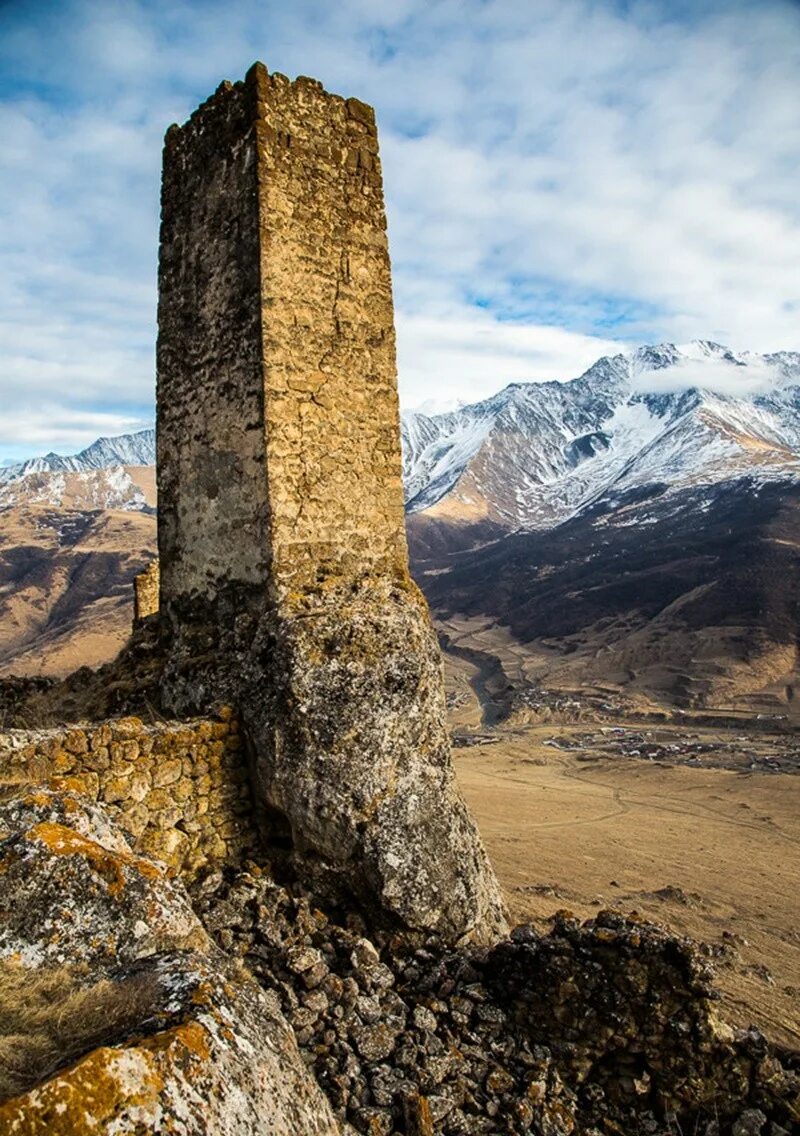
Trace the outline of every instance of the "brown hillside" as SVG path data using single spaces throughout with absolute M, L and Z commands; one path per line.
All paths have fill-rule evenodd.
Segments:
M 134 575 L 143 569 L 155 553 L 155 517 L 141 512 L 72 510 L 46 506 L 0 509 L 0 673 L 64 675 L 82 665 L 96 666 L 114 657 L 129 635 L 132 612 L 132 582 Z

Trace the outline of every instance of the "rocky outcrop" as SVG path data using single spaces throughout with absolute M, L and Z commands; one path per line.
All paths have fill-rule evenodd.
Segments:
M 497 1134 L 671 1136 L 680 1131 L 712 1136 L 786 1136 L 800 1123 L 800 1081 L 796 1059 L 776 1053 L 756 1031 L 734 1033 L 718 1020 L 708 964 L 695 945 L 652 925 L 606 911 L 584 925 L 562 912 L 548 936 L 522 926 L 500 944 L 449 949 L 433 941 L 415 949 L 406 935 L 372 934 L 354 913 L 340 924 L 280 885 L 263 865 L 229 866 L 192 881 L 190 893 L 155 862 L 135 854 L 104 811 L 76 794 L 28 788 L 0 806 L 0 1131 L 18 1136 L 159 1132 L 219 1136 L 332 1136 L 355 1131 L 374 1136 L 493 1136 Z
M 306 1059 L 340 1118 L 362 1133 L 464 1136 L 534 1133 L 544 1136 L 676 1136 L 679 1132 L 716 1136 L 786 1136 L 800 1126 L 800 1077 L 796 1055 L 782 1062 L 758 1031 L 735 1033 L 718 1020 L 709 966 L 696 945 L 653 925 L 606 911 L 584 925 L 564 912 L 546 936 L 522 926 L 496 947 L 446 950 L 431 945 L 412 951 L 400 939 L 365 937 L 363 924 L 337 925 L 258 871 L 211 876 L 193 888 L 196 905 L 207 928 L 222 946 L 239 954 L 265 988 L 276 991 Z
M 316 893 L 333 897 L 341 906 L 352 895 L 372 924 L 434 934 L 451 943 L 465 937 L 491 942 L 505 927 L 499 890 L 476 828 L 456 787 L 451 763 L 439 650 L 423 599 L 411 583 L 402 588 L 384 581 L 376 586 L 308 594 L 295 616 L 268 623 L 274 675 L 270 700 L 250 706 L 258 746 L 256 772 L 265 799 L 285 818 L 291 835 L 295 870 Z
M 73 795 L 38 792 L 25 794 L 0 808 L 0 981 L 3 985 L 0 1088 L 23 1088 L 0 1105 L 0 1131 L 14 1135 L 160 1132 L 220 1136 L 256 1136 L 268 1131 L 279 1136 L 333 1136 L 341 1131 L 318 1088 L 300 1060 L 294 1037 L 276 1002 L 213 945 L 191 909 L 182 885 L 168 879 L 154 862 L 134 855 L 119 832 L 100 811 Z M 31 993 L 48 973 L 59 980 L 45 1024 L 35 1017 Z M 10 1022 L 20 1036 L 16 1047 L 8 1034 Z

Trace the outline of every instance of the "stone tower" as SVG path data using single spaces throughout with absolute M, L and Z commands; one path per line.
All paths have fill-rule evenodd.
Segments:
M 256 63 L 242 83 L 222 85 L 182 128 L 171 126 L 165 140 L 159 282 L 158 444 L 160 611 L 169 657 L 164 683 L 164 702 L 175 710 L 197 708 L 222 696 L 237 702 L 248 733 L 267 840 L 284 850 L 298 876 L 330 902 L 356 900 L 372 920 L 446 936 L 489 938 L 504 926 L 498 888 L 476 832 L 452 779 L 438 648 L 424 600 L 409 578 L 404 530 L 391 281 L 376 128 L 370 107 L 329 94 L 313 79 L 288 80 Z

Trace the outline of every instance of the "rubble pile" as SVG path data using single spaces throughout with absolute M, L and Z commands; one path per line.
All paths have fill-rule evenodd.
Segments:
M 265 989 L 276 992 L 304 1058 L 342 1123 L 370 1136 L 405 1132 L 414 1136 L 516 1133 L 657 1136 L 687 1132 L 716 1136 L 745 1133 L 784 1136 L 800 1124 L 800 1077 L 777 1058 L 757 1032 L 735 1035 L 717 1021 L 708 965 L 694 946 L 651 925 L 605 911 L 585 925 L 563 912 L 547 937 L 523 926 L 495 947 L 442 948 L 432 940 L 414 949 L 397 937 L 366 938 L 363 926 L 351 915 L 342 926 L 312 907 L 307 898 L 290 894 L 253 863 L 244 870 L 217 872 L 193 886 L 193 900 L 203 923 L 223 949 L 239 956 Z

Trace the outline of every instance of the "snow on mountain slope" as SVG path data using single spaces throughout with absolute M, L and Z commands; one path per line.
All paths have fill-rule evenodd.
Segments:
M 425 406 L 402 416 L 403 468 L 407 510 L 448 521 L 489 522 L 507 529 L 544 529 L 560 523 L 602 496 L 662 483 L 674 489 L 689 485 L 712 484 L 747 475 L 769 480 L 800 477 L 800 352 L 738 353 L 711 341 L 697 341 L 681 347 L 670 344 L 642 347 L 630 353 L 601 358 L 580 377 L 568 382 L 514 383 L 482 402 L 429 412 Z M 74 456 L 49 455 L 0 469 L 0 505 L 34 503 L 86 508 L 142 508 L 154 502 L 130 468 L 155 464 L 155 433 L 152 429 L 114 438 L 102 438 Z
M 656 484 L 678 487 L 713 483 L 751 474 L 767 479 L 800 478 L 800 353 L 739 354 L 707 340 L 679 347 L 668 343 L 600 359 L 581 377 L 568 382 L 512 384 L 490 399 L 443 414 L 405 413 L 402 428 L 407 511 L 458 521 L 491 521 L 513 529 L 542 529 L 557 524 L 607 493 Z
M 32 473 L 61 472 L 84 472 L 116 466 L 146 466 L 155 464 L 155 429 L 150 429 L 111 438 L 103 436 L 75 455 L 60 455 L 52 453 L 0 468 L 0 486 Z
M 100 438 L 78 454 L 63 456 L 52 453 L 9 466 L 0 468 L 0 507 L 43 505 L 82 509 L 121 509 L 131 511 L 147 510 L 154 505 L 154 478 L 144 467 L 152 467 L 155 462 L 155 430 L 149 429 L 136 433 L 110 438 Z
M 155 480 L 153 467 L 113 465 L 107 468 L 82 471 L 32 471 L 0 485 L 0 507 L 53 506 L 68 509 L 99 510 L 153 511 L 155 503 Z

